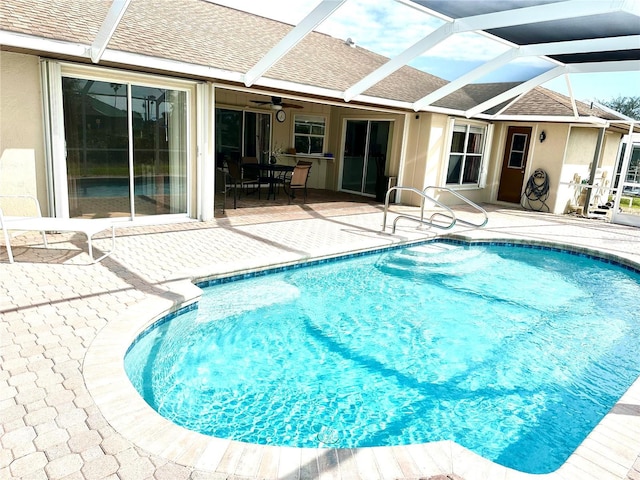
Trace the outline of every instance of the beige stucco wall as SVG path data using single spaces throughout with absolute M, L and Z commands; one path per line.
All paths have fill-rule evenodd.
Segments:
M 620 146 L 622 138 L 622 133 L 608 132 L 605 135 L 604 142 L 599 163 L 598 164 L 599 168 L 606 172 L 605 180 L 610 180 L 613 178 L 614 170 L 619 154 Z
M 278 122 L 272 117 L 272 147 L 284 150 L 293 147 L 293 139 L 294 119 L 296 115 L 311 115 L 322 116 L 326 118 L 326 124 L 325 153 L 333 153 L 333 158 L 312 159 L 312 166 L 308 182 L 308 187 L 334 190 L 338 190 L 345 121 L 349 119 L 388 120 L 392 122 L 391 133 L 391 145 L 388 154 L 386 175 L 398 176 L 402 144 L 402 133 L 404 126 L 404 115 L 364 110 L 355 108 L 334 106 L 298 100 L 288 100 L 285 102 L 300 105 L 302 109 L 285 109 L 287 116 L 285 122 Z M 254 94 L 219 88 L 216 92 L 216 106 L 249 110 L 270 113 L 275 112 L 267 107 L 260 108 L 253 105 L 251 99 L 260 98 Z M 295 164 L 296 158 L 284 155 L 278 158 L 278 163 Z
M 598 129 L 588 127 L 572 126 L 570 130 L 566 151 L 565 161 L 563 167 L 561 178 L 562 183 L 559 189 L 558 199 L 556 205 L 556 212 L 561 213 L 568 211 L 580 202 L 581 189 L 576 187 L 565 185 L 570 182 L 589 181 L 591 167 L 594 157 L 595 150 L 597 145 Z
M 48 207 L 47 185 L 44 144 L 42 94 L 39 60 L 37 56 L 0 51 L 0 194 L 32 194 L 37 196 L 44 214 L 49 214 Z
M 531 175 L 538 169 L 542 169 L 546 172 L 550 190 L 548 199 L 545 201 L 551 212 L 558 213 L 558 202 L 565 202 L 562 192 L 565 188 L 561 186 L 564 157 L 569 131 L 569 125 L 560 123 L 542 123 L 533 125 L 532 140 L 530 155 L 523 188 L 526 188 L 526 184 Z M 539 138 L 542 131 L 545 132 L 546 137 L 544 142 L 540 142 Z M 562 213 L 564 207 L 560 207 L 560 213 Z
M 514 126 L 531 128 L 531 138 L 527 155 L 527 164 L 523 181 L 522 192 L 530 175 L 538 168 L 543 168 L 550 177 L 555 155 L 564 150 L 564 146 L 558 143 L 559 135 L 552 133 L 553 125 L 544 125 L 540 126 L 530 123 L 523 123 L 503 122 L 505 123 L 495 123 L 490 151 L 489 163 L 487 170 L 486 188 L 484 192 L 484 198 L 479 200 L 485 202 L 496 202 L 501 179 L 503 159 L 506 147 L 508 127 Z M 547 141 L 541 145 L 537 139 L 543 128 L 548 136 Z M 560 154 L 559 163 L 561 164 L 562 158 Z M 549 151 L 554 155 L 548 156 Z
M 445 115 L 421 112 L 410 116 L 408 120 L 405 150 L 405 161 L 402 178 L 398 178 L 400 185 L 421 190 L 428 186 L 439 185 L 443 175 L 443 171 L 446 166 L 446 155 L 448 150 L 447 139 L 447 126 L 450 118 Z M 407 192 L 402 192 L 402 204 L 419 205 L 421 200 L 418 195 Z
M 331 165 L 331 174 L 327 179 L 326 188 L 333 190 L 338 190 L 340 186 L 340 171 L 342 167 L 343 147 L 343 137 L 345 132 L 347 120 L 366 120 L 391 121 L 389 146 L 385 171 L 385 176 L 398 176 L 399 172 L 405 120 L 405 115 L 383 112 L 379 112 L 348 107 L 342 107 L 334 106 L 331 111 L 331 123 L 329 145 L 335 158 Z
M 597 141 L 598 128 L 584 126 L 574 126 L 564 123 L 519 123 L 518 125 L 532 127 L 532 139 L 529 149 L 527 167 L 523 184 L 523 192 L 530 177 L 536 169 L 543 169 L 547 174 L 550 187 L 549 197 L 546 202 L 552 213 L 562 214 L 568 211 L 570 205 L 575 203 L 580 190 L 566 184 L 574 180 L 574 175 L 578 175 L 581 179 L 588 179 Z M 507 128 L 513 123 L 496 124 L 491 158 L 492 168 L 487 183 L 491 185 L 492 194 L 489 201 L 496 202 L 505 145 Z M 615 134 L 607 134 L 601 159 L 612 171 L 618 146 L 619 136 Z M 545 142 L 540 142 L 539 137 L 543 130 L 546 135 Z
M 327 135 L 325 151 L 333 153 L 333 159 L 314 160 L 309 183 L 309 187 L 338 190 L 342 156 L 344 127 L 347 119 L 388 120 L 392 122 L 390 147 L 385 175 L 398 177 L 398 184 L 421 190 L 427 186 L 442 184 L 448 159 L 449 116 L 435 113 L 401 113 L 379 112 L 348 107 L 324 105 L 316 102 L 290 101 L 301 105 L 303 109 L 286 109 L 287 119 L 282 123 L 272 121 L 273 146 L 285 149 L 293 146 L 293 119 L 296 114 L 320 115 L 327 119 Z M 0 193 L 36 193 L 43 207 L 43 213 L 49 214 L 43 124 L 42 90 L 39 60 L 37 56 L 6 52 L 0 52 L 0 162 L 6 166 L 0 176 Z M 570 126 L 562 123 L 517 123 L 532 128 L 532 138 L 523 188 L 534 169 L 541 168 L 547 172 L 551 186 L 551 195 L 547 202 L 554 213 L 563 213 L 576 198 L 576 189 L 567 185 L 577 174 L 581 179 L 588 178 L 597 141 L 598 129 L 593 127 Z M 461 193 L 477 203 L 496 201 L 507 131 L 508 127 L 516 123 L 494 123 L 491 140 L 485 188 L 461 189 Z M 260 108 L 251 103 L 256 94 L 217 88 L 215 95 L 216 105 L 272 113 L 268 107 Z M 620 134 L 607 132 L 598 165 L 601 172 L 606 171 L 606 178 L 612 178 L 620 140 Z M 406 193 L 402 195 L 402 203 L 418 205 L 421 201 L 417 195 Z M 448 204 L 460 203 L 455 199 L 444 195 L 440 198 Z M 31 175 L 24 166 L 28 164 L 36 165 Z M 284 157 L 278 161 L 294 163 L 297 159 Z M 547 139 L 541 143 L 538 139 L 543 129 Z

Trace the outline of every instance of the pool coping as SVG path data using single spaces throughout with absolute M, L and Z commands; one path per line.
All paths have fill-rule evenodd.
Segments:
M 143 400 L 130 382 L 125 372 L 123 359 L 132 342 L 147 328 L 167 315 L 198 301 L 203 291 L 196 285 L 211 280 L 217 281 L 235 275 L 254 275 L 277 269 L 292 268 L 315 261 L 321 262 L 388 249 L 379 247 L 323 257 L 309 258 L 223 274 L 199 275 L 165 284 L 166 294 L 145 300 L 130 309 L 126 315 L 110 321 L 98 334 L 87 351 L 83 365 L 85 384 L 102 414 L 112 427 L 131 442 L 153 454 L 200 470 L 252 478 L 285 478 L 310 461 L 333 471 L 339 463 L 340 478 L 381 478 L 416 477 L 443 474 L 457 474 L 466 480 L 529 479 L 567 480 L 571 479 L 624 480 L 640 452 L 640 376 L 631 386 L 559 469 L 552 473 L 541 475 L 523 473 L 494 463 L 452 441 L 443 441 L 395 447 L 368 447 L 352 449 L 279 447 L 258 445 L 207 436 L 176 425 L 162 417 Z M 448 234 L 433 239 L 397 243 L 389 248 L 402 247 L 437 240 L 451 240 L 469 244 L 509 244 L 565 250 L 598 258 L 640 271 L 640 264 L 631 258 L 565 243 L 514 238 L 480 239 L 458 234 Z

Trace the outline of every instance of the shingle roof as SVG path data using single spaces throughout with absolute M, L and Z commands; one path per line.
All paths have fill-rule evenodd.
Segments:
M 111 2 L 107 0 L 99 0 L 87 2 L 59 0 L 40 1 L 18 0 L 7 0 L 0 3 L 0 29 L 53 39 L 87 44 L 91 43 L 108 11 Z
M 537 87 L 524 95 L 516 102 L 504 111 L 504 115 L 532 115 L 563 116 L 568 117 L 573 116 L 573 109 L 569 98 L 551 90 L 541 87 Z M 616 116 L 597 107 L 589 105 L 583 102 L 576 101 L 576 107 L 580 116 L 589 116 L 601 118 L 607 120 L 620 120 L 621 117 Z
M 246 73 L 279 41 L 292 29 L 290 25 L 202 0 L 132 0 L 108 45 L 109 49 L 116 50 L 235 72 Z M 362 48 L 349 46 L 342 40 L 313 31 L 265 73 L 265 77 L 342 92 L 385 63 L 387 58 Z M 40 37 L 88 45 L 92 43 L 111 4 L 111 0 L 3 0 L 0 4 L 0 29 Z M 403 102 L 413 103 L 447 83 L 442 79 L 406 65 L 367 90 L 364 95 Z M 527 94 L 504 113 L 524 115 L 572 115 L 569 99 L 539 88 Z M 469 85 L 437 102 L 435 106 L 461 110 L 466 110 L 515 85 L 510 83 Z M 581 107 L 580 114 L 593 115 L 593 111 Z
M 518 82 L 503 82 L 501 83 L 469 84 L 453 93 L 434 103 L 435 106 L 440 106 L 450 108 L 458 108 L 463 110 L 467 110 L 496 96 L 518 85 Z M 497 106 L 485 113 L 493 113 L 494 110 L 499 110 Z

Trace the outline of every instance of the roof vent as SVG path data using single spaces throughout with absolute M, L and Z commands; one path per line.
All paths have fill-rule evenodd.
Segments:
M 357 47 L 356 46 L 356 44 L 354 40 L 350 37 L 348 38 L 347 38 L 345 42 L 346 44 L 347 45 L 353 48 Z

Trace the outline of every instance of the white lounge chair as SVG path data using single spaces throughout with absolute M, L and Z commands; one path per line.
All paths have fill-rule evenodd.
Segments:
M 12 216 L 3 214 L 2 208 L 0 208 L 0 225 L 2 229 L 10 263 L 14 262 L 11 246 L 11 238 L 10 231 L 38 231 L 42 233 L 44 247 L 48 248 L 46 232 L 78 232 L 86 234 L 89 254 L 94 264 L 110 255 L 115 249 L 115 227 L 109 219 L 70 219 L 50 217 L 42 217 L 39 202 L 35 197 L 28 195 L 0 195 L 0 198 L 28 199 L 34 202 L 37 212 L 37 216 Z M 96 234 L 109 228 L 111 229 L 112 249 L 98 258 L 93 258 L 92 237 Z

